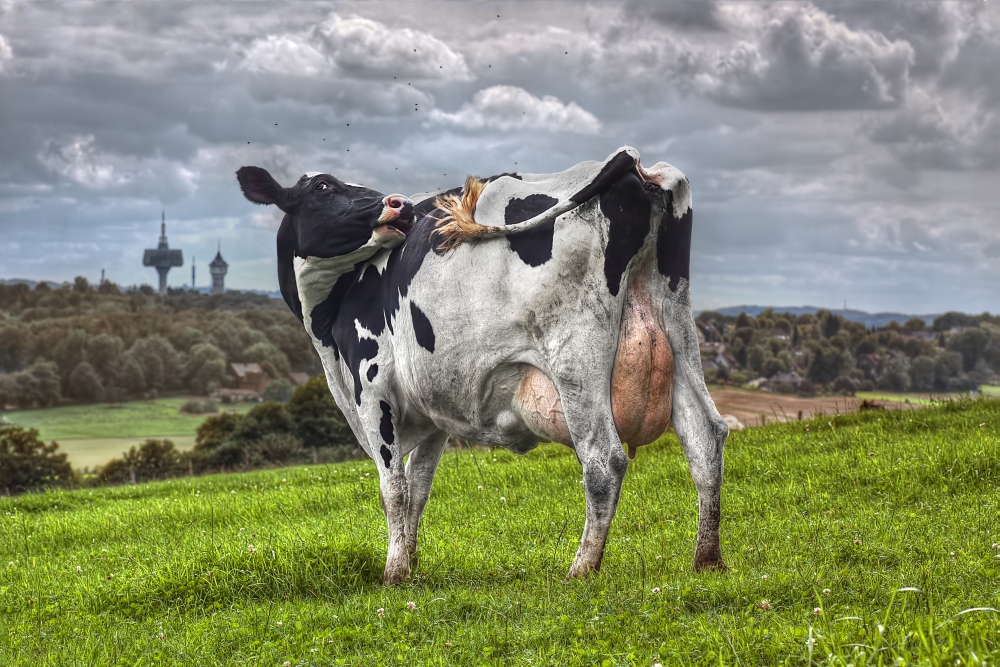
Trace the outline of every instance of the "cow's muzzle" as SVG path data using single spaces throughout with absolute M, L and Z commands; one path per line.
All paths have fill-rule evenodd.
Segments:
M 414 215 L 413 210 L 414 209 L 412 201 L 403 195 L 394 194 L 383 197 L 383 209 L 377 221 L 379 225 L 389 225 L 396 228 L 405 233 L 412 227 Z

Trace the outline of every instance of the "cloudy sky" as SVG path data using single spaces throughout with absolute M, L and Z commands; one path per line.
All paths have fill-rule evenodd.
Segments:
M 190 283 L 190 257 L 197 257 L 198 283 L 205 286 L 217 241 L 230 265 L 227 286 L 275 290 L 274 236 L 279 214 L 243 200 L 233 174 L 240 165 L 260 165 L 288 185 L 305 171 L 320 170 L 388 192 L 412 193 L 459 185 L 466 174 L 559 171 L 582 160 L 602 159 L 623 143 L 637 147 L 648 165 L 666 159 L 691 177 L 695 202 L 692 279 L 696 309 L 741 304 L 810 305 L 913 312 L 1000 310 L 1000 2 L 979 0 L 794 2 L 651 1 L 647 2 L 282 2 L 0 0 L 0 277 L 65 280 L 81 274 L 96 282 L 102 268 L 118 284 L 155 283 L 155 271 L 141 267 L 142 249 L 156 245 L 161 210 L 165 208 L 171 245 L 185 251 L 185 267 L 171 271 L 170 285 Z

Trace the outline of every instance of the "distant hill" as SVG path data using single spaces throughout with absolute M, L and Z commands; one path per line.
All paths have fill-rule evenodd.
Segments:
M 825 309 L 833 314 L 841 316 L 850 321 L 862 323 L 868 327 L 883 327 L 892 321 L 902 324 L 912 318 L 920 318 L 930 325 L 940 314 L 909 314 L 892 312 L 869 313 L 864 311 L 849 309 Z M 743 311 L 754 318 L 769 307 L 776 313 L 788 313 L 796 315 L 809 314 L 814 314 L 823 308 L 810 306 L 790 307 L 747 305 L 708 310 L 728 316 L 738 316 Z
M 39 281 L 35 281 L 26 279 L 12 278 L 14 279 L 0 279 L 0 285 L 8 285 L 12 286 L 22 284 L 26 285 L 33 290 Z M 51 288 L 59 288 L 61 284 L 50 281 L 45 281 Z

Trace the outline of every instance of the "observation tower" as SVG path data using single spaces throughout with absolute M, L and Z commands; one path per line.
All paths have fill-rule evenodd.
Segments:
M 183 260 L 182 249 L 169 249 L 165 228 L 165 212 L 161 212 L 161 233 L 157 248 L 144 250 L 143 265 L 156 268 L 159 275 L 159 295 L 167 295 L 167 274 L 170 268 L 183 266 Z

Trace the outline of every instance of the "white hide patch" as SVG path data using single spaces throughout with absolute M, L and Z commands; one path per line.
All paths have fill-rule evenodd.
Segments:
M 680 170 L 665 162 L 660 162 L 647 169 L 643 169 L 646 176 L 651 176 L 663 191 L 673 191 L 673 215 L 675 219 L 681 218 L 691 209 L 693 204 L 690 186 L 686 177 Z

